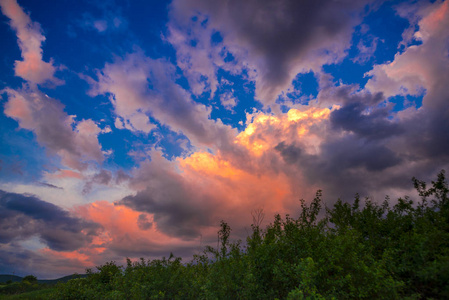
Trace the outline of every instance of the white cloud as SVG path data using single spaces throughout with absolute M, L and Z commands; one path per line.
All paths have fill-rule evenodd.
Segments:
M 143 131 L 148 132 L 154 128 L 154 124 L 149 123 L 148 115 L 165 125 L 169 126 L 172 131 L 184 133 L 194 145 L 212 147 L 219 145 L 224 146 L 228 144 L 231 137 L 235 134 L 234 130 L 218 121 L 210 120 L 211 109 L 202 104 L 194 102 L 191 97 L 182 87 L 175 83 L 175 67 L 165 60 L 154 60 L 144 56 L 141 52 L 126 55 L 124 59 L 117 59 L 113 64 L 106 64 L 102 71 L 98 73 L 98 82 L 90 82 L 92 86 L 91 95 L 107 94 L 113 105 L 116 114 L 115 127 L 120 128 L 126 128 L 133 131 Z

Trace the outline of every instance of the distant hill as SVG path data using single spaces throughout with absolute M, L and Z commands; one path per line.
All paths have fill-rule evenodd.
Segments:
M 83 278 L 87 277 L 87 274 L 81 274 L 75 275 L 73 274 L 56 279 L 44 280 L 38 280 L 38 283 L 54 284 L 60 282 L 66 282 L 70 280 L 70 279 L 79 278 L 79 277 Z M 0 275 L 0 283 L 4 283 L 10 280 L 13 282 L 19 282 L 21 281 L 23 277 L 12 275 L 8 275 L 2 274 L 4 275 Z
M 87 274 L 73 274 L 71 275 L 65 276 L 57 279 L 49 280 L 38 280 L 39 283 L 56 284 L 54 283 L 62 282 L 64 283 L 72 279 L 79 278 L 83 278 L 87 277 Z

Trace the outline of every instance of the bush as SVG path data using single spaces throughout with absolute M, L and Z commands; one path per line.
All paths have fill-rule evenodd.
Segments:
M 26 282 L 24 281 L 31 283 L 37 283 L 37 277 L 36 277 L 32 275 L 29 275 L 25 276 L 23 279 L 22 277 L 22 282 Z

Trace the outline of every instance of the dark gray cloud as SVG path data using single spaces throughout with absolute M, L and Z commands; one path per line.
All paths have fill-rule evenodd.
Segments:
M 189 1 L 173 1 L 171 9 L 172 26 L 185 27 L 189 25 L 190 17 L 195 14 L 205 15 L 210 26 L 222 32 L 224 36 L 224 44 L 231 52 L 235 50 L 234 56 L 238 59 L 248 61 L 251 68 L 255 68 L 258 75 L 256 82 L 256 92 L 259 98 L 266 104 L 274 103 L 278 94 L 290 85 L 297 73 L 311 70 L 319 70 L 323 64 L 334 62 L 346 56 L 345 50 L 349 47 L 353 29 L 359 22 L 368 5 L 382 1 L 342 1 L 314 0 L 306 1 L 284 0 L 279 1 L 267 0 L 262 1 L 258 0 L 202 1 L 191 0 Z M 185 51 L 181 46 L 177 45 L 179 52 Z M 243 52 L 245 57 L 240 57 Z
M 24 249 L 18 242 L 5 245 L 0 245 L 0 269 L 2 274 L 14 274 L 20 276 L 24 276 L 32 274 L 38 277 L 38 279 L 54 279 L 77 272 L 81 274 L 85 272 L 85 267 L 79 263 L 79 261 L 74 259 L 58 258 L 42 255 L 34 251 Z
M 285 141 L 284 141 L 280 143 L 274 148 L 274 149 L 280 152 L 281 155 L 283 159 L 287 164 L 291 164 L 297 162 L 301 154 L 301 149 L 292 144 L 293 145 L 287 145 Z
M 137 221 L 138 227 L 142 230 L 147 230 L 152 228 L 153 223 L 149 221 L 147 215 L 143 214 L 140 214 Z
M 409 153 L 419 159 L 428 158 L 434 160 L 439 160 L 443 163 L 449 161 L 449 108 L 446 104 L 449 103 L 449 98 L 447 98 L 445 104 L 443 104 L 437 109 L 423 109 L 416 113 L 415 117 L 404 120 L 404 126 L 407 130 L 403 143 L 407 144 L 401 147 L 404 148 L 413 149 L 413 153 Z M 409 152 L 411 150 L 403 149 L 404 152 Z
M 172 186 L 172 191 L 164 191 L 166 198 L 158 197 L 161 193 L 151 189 L 141 192 L 134 196 L 127 196 L 118 203 L 127 206 L 135 210 L 150 213 L 154 213 L 154 219 L 160 229 L 164 232 L 171 235 L 189 237 L 194 237 L 198 236 L 200 232 L 197 226 L 207 225 L 207 214 L 203 215 L 191 202 L 189 198 L 183 191 L 183 187 L 177 186 Z
M 331 123 L 335 128 L 353 132 L 360 136 L 369 139 L 382 139 L 403 133 L 404 131 L 400 124 L 389 119 L 391 107 L 374 108 L 367 106 L 363 103 L 359 102 L 355 102 L 346 105 L 339 109 L 332 112 L 330 118 Z M 370 113 L 364 113 L 369 109 Z
M 122 170 L 121 169 L 116 172 L 115 184 L 122 184 L 120 183 L 126 182 L 132 178 L 132 177 Z
M 158 229 L 167 234 L 174 236 L 181 236 L 187 238 L 191 238 L 199 236 L 201 226 L 209 225 L 212 219 L 211 213 L 215 208 L 206 196 L 200 193 L 189 186 L 182 176 L 167 167 L 168 163 L 154 157 L 153 161 L 147 164 L 143 164 L 135 180 L 134 184 L 138 184 L 136 180 L 148 187 L 134 195 L 128 196 L 117 202 L 116 205 L 125 205 L 137 211 L 154 214 L 154 221 L 157 225 Z
M 82 194 L 86 194 L 90 193 L 92 189 L 94 184 L 104 185 L 108 185 L 111 182 L 112 178 L 112 172 L 103 169 L 99 172 L 91 176 L 90 177 L 86 182 L 83 189 Z
M 365 142 L 357 139 L 351 136 L 348 136 L 333 142 L 325 144 L 322 148 L 323 154 L 329 162 L 330 171 L 345 170 L 361 167 L 370 172 L 379 172 L 401 163 L 401 159 L 392 151 L 386 147 L 375 143 Z
M 303 174 L 307 184 L 316 186 L 319 189 L 323 190 L 327 203 L 331 203 L 341 196 L 349 201 L 356 192 L 363 194 L 368 196 L 375 183 L 371 181 L 375 174 L 391 165 L 395 164 L 396 161 L 393 153 L 387 149 L 379 147 L 376 149 L 353 140 L 354 136 L 336 141 L 322 146 L 322 152 L 318 155 L 303 154 L 299 156 L 295 156 L 295 160 L 291 160 L 291 153 L 303 153 L 302 149 L 294 145 L 290 145 L 280 144 L 275 149 L 280 154 L 287 166 L 283 169 L 293 168 Z M 304 193 L 309 191 L 300 191 L 302 199 L 307 196 Z M 383 161 L 383 157 L 387 157 L 387 161 Z M 297 177 L 297 173 L 292 175 Z
M 58 189 L 64 189 L 61 187 L 59 187 L 55 185 L 43 182 L 39 182 L 39 185 L 51 188 Z
M 88 222 L 72 216 L 68 212 L 53 204 L 41 200 L 33 195 L 9 193 L 0 190 L 0 243 L 8 243 L 17 240 L 24 240 L 33 236 L 37 236 L 52 249 L 58 251 L 65 251 L 77 249 L 89 243 L 101 227 L 97 224 L 92 222 Z
M 449 107 L 441 99 L 447 99 L 446 92 L 442 90 L 424 95 L 423 106 L 418 109 L 411 107 L 405 112 L 395 112 L 393 104 L 380 92 L 371 93 L 354 85 L 335 85 L 325 73 L 321 75 L 321 89 L 317 99 L 322 105 L 337 104 L 341 106 L 330 113 L 328 130 L 321 133 L 323 140 L 316 155 L 306 153 L 300 140 L 293 139 L 279 143 L 274 149 L 282 158 L 285 164 L 294 168 L 303 175 L 306 181 L 323 189 L 327 195 L 336 195 L 332 198 L 343 197 L 350 200 L 356 191 L 364 195 L 376 195 L 378 199 L 392 191 L 409 193 L 414 191 L 410 179 L 414 176 L 430 181 L 441 169 L 449 167 L 449 155 L 447 150 L 449 146 Z M 279 168 L 287 173 L 288 168 Z M 428 105 L 430 99 L 433 106 Z M 292 176 L 298 176 L 295 172 Z
M 205 195 L 200 195 L 189 186 L 182 176 L 175 171 L 171 169 L 169 162 L 162 157 L 157 153 L 152 154 L 152 161 L 143 163 L 141 167 L 135 175 L 132 184 L 135 187 L 145 186 L 146 187 L 135 195 L 128 196 L 117 202 L 116 205 L 125 205 L 137 211 L 154 214 L 154 221 L 157 225 L 158 229 L 167 234 L 175 236 L 182 236 L 187 238 L 200 236 L 200 227 L 209 224 L 211 217 L 212 207 Z

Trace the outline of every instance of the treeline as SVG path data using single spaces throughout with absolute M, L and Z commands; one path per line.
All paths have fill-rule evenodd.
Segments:
M 54 299 L 449 299 L 449 191 L 443 170 L 429 188 L 423 181 L 412 179 L 421 199 L 416 203 L 408 197 L 400 198 L 394 206 L 390 205 L 388 197 L 381 205 L 366 199 L 362 202 L 357 194 L 352 204 L 338 200 L 332 208 L 325 208 L 325 217 L 319 219 L 318 215 L 322 209 L 321 191 L 317 192 L 315 199 L 308 205 L 302 200 L 300 218 L 275 216 L 273 222 L 264 229 L 260 225 L 264 213 L 260 210 L 253 215 L 252 234 L 247 237 L 246 246 L 230 241 L 231 228 L 223 221 L 218 233 L 220 242 L 218 249 L 207 247 L 201 255 L 195 255 L 191 262 L 182 264 L 181 259 L 172 256 L 158 260 L 127 261 L 126 268 L 110 262 L 98 267 L 96 271 L 88 270 L 89 276 L 58 285 Z

